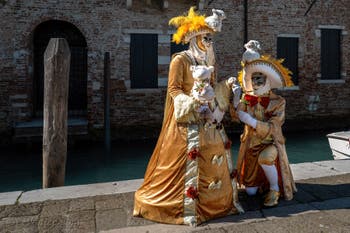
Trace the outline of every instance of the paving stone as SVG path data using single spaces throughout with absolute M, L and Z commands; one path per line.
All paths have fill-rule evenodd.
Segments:
M 75 211 L 90 210 L 94 210 L 95 208 L 94 204 L 94 200 L 90 198 L 81 198 L 77 199 L 73 199 L 70 201 L 69 210 L 70 212 Z
M 112 209 L 122 208 L 125 206 L 124 202 L 124 198 L 120 195 L 110 195 L 112 196 L 108 196 L 103 200 L 96 200 L 95 203 L 95 208 L 97 211 L 101 210 L 105 210 Z
M 18 198 L 22 193 L 22 191 L 16 191 L 14 192 L 10 192 L 0 193 L 0 206 L 3 205 L 10 205 L 15 204 Z
M 108 195 L 120 193 L 124 193 L 133 192 L 141 185 L 143 179 L 136 179 L 138 180 L 119 181 L 117 182 L 101 183 L 85 185 L 68 186 L 53 188 L 34 190 L 23 193 L 19 201 L 22 203 L 41 202 L 49 200 L 62 200 L 66 199 L 90 197 Z
M 42 208 L 42 203 L 33 203 L 29 204 L 20 204 L 4 206 L 3 210 L 1 211 L 0 212 L 0 218 L 6 217 L 10 217 L 27 216 L 37 215 L 41 212 Z
M 309 204 L 317 209 L 322 210 L 342 209 L 350 209 L 350 197 L 346 197 L 342 198 L 338 198 L 324 201 L 320 202 L 313 202 L 309 203 Z
M 103 191 L 93 191 L 91 197 L 88 192 L 91 188 L 83 187 L 61 187 L 65 190 L 57 194 L 49 195 L 46 191 L 40 190 L 31 194 L 36 193 L 43 196 L 37 198 L 38 202 L 31 202 L 35 199 L 23 199 L 29 202 L 21 202 L 24 192 L 21 197 L 18 205 L 0 205 L 0 232 L 104 232 L 153 232 L 157 233 L 168 232 L 174 233 L 181 232 L 247 232 L 270 232 L 272 228 L 274 232 L 350 232 L 350 193 L 350 173 L 330 176 L 297 180 L 298 191 L 291 202 L 281 199 L 279 205 L 273 208 L 264 208 L 262 204 L 263 196 L 248 197 L 243 190 L 239 190 L 239 198 L 247 213 L 240 215 L 232 215 L 209 221 L 195 228 L 186 226 L 160 224 L 141 218 L 132 217 L 134 192 L 136 189 L 135 182 L 131 182 L 135 187 L 127 187 L 128 182 L 118 182 L 99 185 L 92 185 L 92 189 L 100 187 L 108 187 Z M 63 198 L 63 193 L 72 194 Z M 58 199 L 50 200 L 51 197 L 58 197 Z M 79 190 L 78 194 L 73 192 Z M 350 165 L 347 161 L 343 162 Z M 307 167 L 304 163 L 303 168 Z
M 24 216 L 20 217 L 11 217 L 0 220 L 0 232 L 4 233 L 23 232 L 38 232 L 38 216 Z
M 264 216 L 269 219 L 285 217 L 293 216 L 302 214 L 306 214 L 316 212 L 320 212 L 316 208 L 308 204 L 296 204 L 298 205 L 287 206 L 279 207 L 279 206 L 271 208 L 263 209 L 262 211 Z
M 344 174 L 350 173 L 350 168 L 348 164 L 348 162 L 343 162 L 346 160 L 331 160 L 327 161 L 322 161 L 314 162 L 314 164 L 336 171 L 342 173 L 346 173 Z
M 154 224 L 154 222 L 141 217 L 134 217 L 132 213 L 133 213 L 133 208 L 129 209 L 126 210 L 127 216 L 127 226 L 136 226 L 149 225 Z
M 324 200 L 336 198 L 338 197 L 338 194 L 332 189 L 334 189 L 333 185 L 326 185 L 314 183 L 306 183 L 304 184 L 300 184 L 299 187 L 309 194 L 314 197 L 318 200 Z
M 96 229 L 95 222 L 95 211 L 93 210 L 83 210 L 85 211 L 75 212 L 69 213 L 67 219 L 65 233 L 82 233 L 95 232 L 95 227 Z
M 69 201 L 52 201 L 48 202 L 45 202 L 45 203 L 41 212 L 41 217 L 59 216 L 63 216 L 67 214 L 69 209 Z
M 55 216 L 43 217 L 41 216 L 38 223 L 38 229 L 40 233 L 60 233 L 64 232 L 66 224 L 66 217 L 64 216 Z
M 330 168 L 331 167 L 320 166 L 320 164 L 310 163 L 300 163 L 298 164 L 292 164 L 290 165 L 292 170 L 293 175 L 295 180 L 299 180 L 306 179 L 321 177 L 325 176 L 326 173 L 328 176 L 337 175 L 341 174 L 341 173 Z
M 317 198 L 308 192 L 304 190 L 303 191 L 302 185 L 297 184 L 297 188 L 298 190 L 294 195 L 293 200 L 298 202 L 301 203 L 306 203 L 319 200 Z
M 127 221 L 127 217 L 126 212 L 122 209 L 115 209 L 111 210 L 105 210 L 97 211 L 96 214 L 96 220 L 95 218 L 96 223 L 96 227 L 97 231 L 106 230 L 123 227 L 126 227 Z

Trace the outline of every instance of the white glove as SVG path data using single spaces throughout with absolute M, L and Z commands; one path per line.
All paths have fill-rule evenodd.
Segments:
M 222 120 L 224 116 L 225 112 L 220 110 L 219 107 L 216 107 L 216 108 L 213 113 L 213 117 L 215 121 L 216 120 L 217 123 L 220 123 Z
M 233 104 L 236 109 L 237 107 L 240 102 L 241 94 L 242 90 L 241 92 L 241 87 L 239 85 L 233 84 L 232 87 L 232 91 L 234 96 L 233 97 Z
M 237 81 L 237 79 L 235 77 L 231 77 L 227 79 L 227 83 L 231 88 L 233 84 L 234 86 L 235 84 Z
M 241 121 L 250 126 L 254 128 L 256 128 L 257 122 L 257 120 L 251 116 L 251 115 L 247 113 L 242 111 L 238 111 L 238 116 Z

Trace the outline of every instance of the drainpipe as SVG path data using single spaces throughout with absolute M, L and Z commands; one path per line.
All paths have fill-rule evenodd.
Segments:
M 244 19 L 243 17 L 244 23 L 244 36 L 243 41 L 244 39 L 243 43 L 244 42 L 243 44 L 247 43 L 248 37 L 248 0 L 244 0 L 243 5 L 244 3 Z

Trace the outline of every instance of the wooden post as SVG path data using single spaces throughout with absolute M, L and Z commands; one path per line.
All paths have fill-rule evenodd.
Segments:
M 66 160 L 67 154 L 67 132 L 68 100 L 70 57 L 70 50 L 67 41 L 63 38 L 51 38 L 45 52 L 44 57 L 44 116 L 43 139 L 43 188 L 55 187 L 64 185 Z
M 110 73 L 111 75 L 110 68 L 110 53 L 106 51 L 104 58 L 104 120 L 105 140 L 105 147 L 107 154 L 108 152 L 109 155 L 111 146 L 110 127 Z

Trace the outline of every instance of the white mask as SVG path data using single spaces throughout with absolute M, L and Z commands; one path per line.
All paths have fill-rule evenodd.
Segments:
M 258 96 L 262 96 L 263 95 L 268 94 L 271 89 L 270 80 L 267 78 L 266 77 L 265 85 L 262 86 L 255 90 L 253 90 L 254 95 Z
M 212 41 L 204 41 L 203 42 L 204 38 L 202 38 L 202 42 L 206 48 L 207 50 L 205 51 L 200 48 L 199 47 L 197 43 L 197 39 L 198 38 L 194 37 L 190 40 L 189 49 L 189 50 L 198 63 L 202 65 L 206 65 L 210 66 L 211 65 L 215 65 L 215 55 Z

